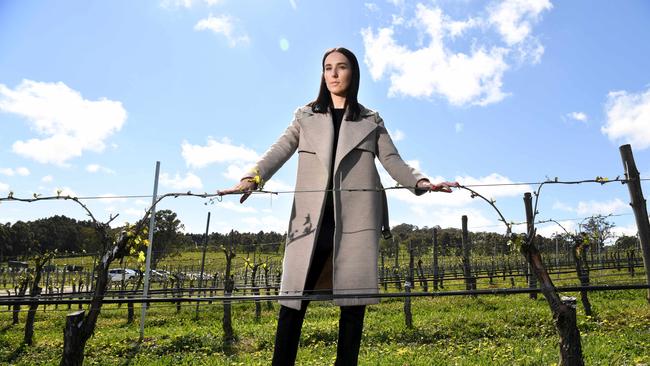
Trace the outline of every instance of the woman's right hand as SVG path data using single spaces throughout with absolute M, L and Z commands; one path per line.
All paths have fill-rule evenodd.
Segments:
M 242 197 L 240 199 L 240 203 L 242 203 L 251 195 L 253 191 L 257 189 L 257 183 L 246 178 L 241 180 L 238 184 L 231 188 L 224 190 L 220 190 L 216 193 L 221 196 L 225 195 L 242 193 Z

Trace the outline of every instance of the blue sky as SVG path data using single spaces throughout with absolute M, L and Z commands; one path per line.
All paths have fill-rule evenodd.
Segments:
M 289 124 L 294 110 L 317 96 L 323 50 L 342 45 L 354 51 L 361 62 L 361 103 L 380 112 L 403 157 L 435 180 L 457 180 L 462 184 L 536 182 L 551 178 L 575 180 L 623 176 L 618 146 L 631 143 L 641 175 L 650 178 L 650 74 L 647 67 L 650 56 L 650 4 L 646 1 L 568 1 L 528 0 L 486 1 L 401 1 L 209 0 L 20 2 L 0 0 L 0 195 L 54 194 L 58 190 L 77 196 L 105 196 L 110 198 L 86 201 L 100 220 L 119 213 L 116 223 L 131 222 L 143 213 L 151 198 L 114 199 L 114 195 L 151 195 L 155 162 L 161 161 L 160 192 L 211 192 L 232 186 Z M 207 211 L 212 212 L 212 231 L 286 230 L 292 195 L 275 196 L 255 195 L 242 206 L 234 196 L 207 206 L 198 198 L 167 199 L 158 206 L 176 211 L 189 232 L 203 232 Z M 539 219 L 556 218 L 572 231 L 590 214 L 616 214 L 617 233 L 636 233 L 626 186 L 617 183 L 605 185 L 546 186 L 539 204 Z M 389 193 L 392 224 L 406 222 L 421 226 L 460 227 L 461 215 L 468 214 L 470 230 L 504 231 L 490 207 L 462 191 L 416 197 L 402 190 Z M 0 221 L 29 220 L 61 214 L 83 219 L 83 212 L 71 202 L 32 203 L 1 202 Z M 496 201 L 508 220 L 524 221 L 522 194 L 536 187 L 509 186 L 475 189 Z M 294 182 L 296 163 L 292 158 L 267 185 L 268 190 L 290 190 Z M 558 230 L 554 225 L 540 225 L 539 232 L 549 235 Z M 382 171 L 385 187 L 395 183 Z

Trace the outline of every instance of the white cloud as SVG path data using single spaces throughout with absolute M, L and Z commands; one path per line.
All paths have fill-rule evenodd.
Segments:
M 532 192 L 532 187 L 528 185 L 511 185 L 515 182 L 497 173 L 493 173 L 484 177 L 476 178 L 468 176 L 460 176 L 456 177 L 456 181 L 463 185 L 467 186 L 477 192 L 489 199 L 491 198 L 506 197 L 515 197 L 522 196 L 524 192 Z
M 612 141 L 619 141 L 631 144 L 635 149 L 644 149 L 650 147 L 650 87 L 645 91 L 637 94 L 620 91 L 610 92 L 605 106 L 607 117 L 606 124 L 601 128 L 601 132 L 606 135 Z
M 228 41 L 230 47 L 234 47 L 240 44 L 247 44 L 251 41 L 246 33 L 236 32 L 234 23 L 237 20 L 228 15 L 222 15 L 216 16 L 210 15 L 208 18 L 202 19 L 194 26 L 194 30 L 199 31 L 206 30 L 210 30 L 215 33 L 223 35 Z
M 393 131 L 389 131 L 389 134 L 393 140 L 394 141 L 400 141 L 404 140 L 406 136 L 404 132 L 398 129 L 397 129 Z
M 583 201 L 579 202 L 576 211 L 578 215 L 586 216 L 597 215 L 604 215 L 620 213 L 630 209 L 629 205 L 621 200 L 617 198 L 610 201 L 601 202 L 595 201 Z
M 24 167 L 20 167 L 15 169 L 10 168 L 6 168 L 0 169 L 0 174 L 2 174 L 8 176 L 20 175 L 21 176 L 26 176 L 30 175 L 30 170 Z
M 506 43 L 511 46 L 524 41 L 531 35 L 533 23 L 537 22 L 542 12 L 552 9 L 553 6 L 549 0 L 505 0 L 497 5 L 489 8 L 489 21 L 495 25 Z
M 453 38 L 459 37 L 468 30 L 478 27 L 482 25 L 482 20 L 477 18 L 471 18 L 465 21 L 449 21 L 446 25 L 449 35 Z
M 364 60 L 374 80 L 380 80 L 386 75 L 390 81 L 389 96 L 404 96 L 420 98 L 428 98 L 434 95 L 444 97 L 451 105 L 485 105 L 498 102 L 508 95 L 502 91 L 503 74 L 509 69 L 510 59 L 518 57 L 523 60 L 530 58 L 534 62 L 539 60 L 544 48 L 530 35 L 531 25 L 538 19 L 541 12 L 551 8 L 542 3 L 507 1 L 502 6 L 493 8 L 491 21 L 480 18 L 471 18 L 461 21 L 453 20 L 435 5 L 417 4 L 413 19 L 396 22 L 394 16 L 391 26 L 374 30 L 369 27 L 361 30 L 365 49 Z M 471 48 L 467 53 L 453 51 L 451 41 L 465 35 L 471 30 L 486 32 L 495 27 L 509 41 L 502 44 L 496 42 L 481 44 L 473 34 L 469 41 Z M 422 32 L 418 42 L 424 44 L 414 49 L 397 42 L 397 34 L 412 26 Z
M 254 162 L 258 160 L 259 156 L 255 151 L 244 146 L 234 146 L 226 137 L 219 142 L 209 137 L 206 146 L 197 145 L 193 145 L 184 140 L 181 146 L 182 154 L 187 166 L 194 168 L 201 168 L 213 163 L 234 162 Z
M 257 232 L 261 230 L 265 231 L 286 232 L 287 228 L 287 219 L 280 219 L 275 216 L 265 216 L 260 218 L 258 217 L 246 217 L 241 220 L 241 222 L 247 225 L 246 231 Z
M 460 189 L 456 189 L 451 193 L 434 192 L 428 193 L 422 196 L 416 196 L 409 191 L 402 189 L 390 190 L 387 193 L 389 198 L 393 198 L 406 203 L 410 205 L 412 209 L 434 207 L 438 208 L 461 207 L 467 206 L 481 198 L 472 198 L 468 191 Z M 496 199 L 502 197 L 515 197 L 523 195 L 523 193 L 531 191 L 531 187 L 527 185 L 512 185 L 492 186 L 496 184 L 510 184 L 514 182 L 508 178 L 496 173 L 484 177 L 476 178 L 469 176 L 457 176 L 454 180 L 470 188 L 488 199 Z M 396 184 L 394 180 L 387 174 L 383 168 L 380 168 L 380 176 L 385 187 L 390 187 Z M 449 180 L 443 177 L 437 177 L 429 176 L 430 181 L 434 183 Z M 407 162 L 419 171 L 417 162 Z
M 629 205 L 620 199 L 616 198 L 609 201 L 582 201 L 578 202 L 577 206 L 573 207 L 563 202 L 557 201 L 553 204 L 552 208 L 555 210 L 560 210 L 569 212 L 573 212 L 581 216 L 605 215 L 621 213 L 630 209 Z
M 139 209 L 133 208 L 129 208 L 123 211 L 124 215 L 138 219 L 139 219 L 143 217 L 145 212 L 146 212 L 146 209 Z
M 456 123 L 455 126 L 455 131 L 458 133 L 462 132 L 464 127 L 464 124 L 462 123 Z
M 547 238 L 551 238 L 556 234 L 566 234 L 562 227 L 570 233 L 574 233 L 576 230 L 576 222 L 573 220 L 564 220 L 562 221 L 557 221 L 563 226 L 561 227 L 557 224 L 552 222 L 543 224 L 536 226 L 536 230 L 537 234 L 541 235 Z
M 0 192 L 5 193 L 5 192 L 9 192 L 10 188 L 9 185 L 4 183 L 0 182 Z
M 41 181 L 45 183 L 49 183 L 53 181 L 53 176 L 49 175 L 47 175 L 43 177 L 42 176 Z
M 379 9 L 378 5 L 374 3 L 370 3 L 366 2 L 364 5 L 368 11 L 372 12 L 376 12 L 380 10 Z
M 632 223 L 632 224 L 625 226 L 616 226 L 611 229 L 611 231 L 615 236 L 619 237 L 624 235 L 629 236 L 636 236 L 638 232 L 638 228 L 637 228 L 636 224 Z
M 103 198 L 99 199 L 100 202 L 108 204 L 118 202 L 126 202 L 127 200 L 126 198 L 118 197 L 117 198 L 115 194 L 110 193 L 106 194 L 103 194 L 98 197 L 102 197 Z M 115 211 L 115 209 L 114 209 L 110 211 Z
M 588 118 L 588 117 L 585 113 L 581 112 L 571 112 L 566 115 L 567 118 L 574 120 L 583 122 L 587 122 Z
M 564 202 L 557 201 L 553 203 L 552 209 L 557 210 L 567 211 L 571 212 L 575 212 L 575 209 Z
M 291 6 L 295 11 L 297 8 L 296 0 L 289 0 L 289 2 Z
M 482 210 L 473 208 L 463 207 L 437 207 L 433 209 L 422 206 L 413 205 L 410 209 L 413 215 L 397 221 L 402 221 L 422 227 L 425 226 L 432 227 L 437 225 L 443 228 L 453 227 L 456 228 L 461 228 L 462 224 L 462 216 L 465 215 L 468 217 L 468 228 L 471 230 L 479 230 L 484 231 L 482 227 L 490 226 L 490 231 L 501 231 L 505 232 L 505 225 L 502 226 L 502 230 L 496 225 L 495 220 L 485 217 Z
M 16 173 L 21 176 L 26 176 L 30 175 L 30 171 L 26 168 L 24 167 L 20 167 L 16 169 Z
M 427 46 L 413 51 L 395 42 L 393 28 L 382 28 L 375 33 L 369 28 L 362 30 L 366 54 L 364 58 L 374 80 L 380 80 L 384 74 L 388 74 L 391 82 L 389 96 L 401 95 L 422 98 L 437 94 L 446 98 L 453 105 L 474 104 L 487 104 L 501 100 L 505 95 L 501 90 L 501 78 L 508 65 L 504 61 L 507 51 L 496 46 L 489 50 L 482 48 L 474 49 L 470 55 L 452 52 L 444 46 L 443 37 L 442 12 L 438 9 L 431 9 L 419 4 L 416 21 L 432 39 Z
M 267 182 L 264 187 L 264 190 L 273 191 L 275 192 L 280 191 L 292 191 L 296 188 L 278 179 L 272 179 Z
M 162 173 L 160 176 L 160 182 L 162 186 L 168 187 L 174 189 L 180 190 L 197 189 L 201 189 L 203 186 L 200 178 L 192 173 L 187 173 L 185 177 L 181 177 L 177 172 L 174 177 L 170 177 L 169 173 Z
M 244 165 L 232 164 L 226 168 L 226 170 L 222 175 L 227 178 L 231 180 L 238 181 L 243 178 L 246 172 L 248 171 L 247 166 Z
M 164 0 L 162 1 L 161 2 L 161 6 L 165 8 L 179 7 L 190 8 L 191 8 L 193 1 L 191 0 Z
M 22 167 L 20 167 L 15 169 L 9 168 L 4 168 L 0 169 L 0 174 L 7 176 L 13 176 L 15 175 L 26 176 L 30 175 L 30 172 L 28 168 Z
M 218 207 L 240 213 L 256 213 L 257 211 L 255 208 L 248 206 L 243 205 L 239 203 L 240 202 L 235 203 L 231 201 L 224 201 L 220 203 L 219 202 Z
M 51 83 L 24 80 L 13 90 L 0 83 L 0 111 L 16 114 L 26 119 L 31 129 L 42 138 L 33 138 L 26 141 L 16 141 L 12 147 L 13 153 L 44 163 L 51 163 L 64 166 L 68 160 L 82 155 L 84 151 L 102 152 L 105 147 L 105 140 L 121 129 L 127 118 L 127 114 L 121 103 L 104 98 L 94 101 L 84 99 L 81 94 L 61 82 Z
M 193 7 L 198 3 L 202 3 L 208 6 L 213 6 L 223 2 L 223 0 L 198 0 L 200 1 L 192 0 L 161 0 L 161 6 L 165 8 L 184 8 L 188 9 Z
M 97 164 L 90 164 L 86 166 L 86 171 L 93 173 L 95 173 L 99 171 L 101 167 Z
M 113 174 L 116 172 L 115 171 L 109 168 L 107 168 L 97 164 L 90 164 L 86 166 L 86 171 L 93 173 L 102 172 L 108 174 Z

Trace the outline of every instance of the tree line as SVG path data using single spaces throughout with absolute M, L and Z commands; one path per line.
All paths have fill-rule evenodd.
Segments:
M 90 221 L 77 220 L 59 215 L 32 221 L 0 224 L 0 263 L 12 259 L 28 258 L 39 253 L 51 252 L 80 254 L 85 253 L 98 253 L 101 249 L 101 243 Z M 204 234 L 183 232 L 184 226 L 175 213 L 169 209 L 156 212 L 156 225 L 154 233 L 154 247 L 152 261 L 154 267 L 161 259 L 184 251 L 201 249 L 205 242 Z M 283 249 L 286 233 L 260 231 L 256 233 L 233 231 L 229 233 L 210 233 L 207 244 L 209 248 L 218 248 L 234 244 L 239 252 L 280 253 Z M 380 248 L 387 256 L 394 256 L 400 247 L 409 243 L 417 256 L 429 254 L 434 228 L 426 227 L 420 228 L 414 225 L 403 223 L 392 228 L 393 239 L 381 239 Z M 635 248 L 638 242 L 635 236 L 623 236 L 618 238 L 610 245 L 606 247 L 606 243 L 612 243 L 614 224 L 605 216 L 592 216 L 580 225 L 580 229 L 592 238 L 590 250 L 597 252 L 608 250 L 627 250 Z M 511 251 L 506 236 L 498 233 L 490 232 L 471 232 L 470 237 L 473 255 L 488 256 L 505 254 Z M 443 256 L 458 256 L 462 254 L 461 238 L 462 234 L 460 229 L 447 228 L 438 230 L 439 247 Z M 554 253 L 557 245 L 562 252 L 568 252 L 571 239 L 564 233 L 551 238 L 537 235 L 536 242 L 541 252 Z M 115 227 L 112 234 L 117 234 L 125 228 Z
M 26 259 L 38 254 L 56 251 L 60 255 L 67 253 L 71 254 L 98 253 L 103 250 L 102 243 L 95 230 L 90 220 L 78 220 L 60 215 L 56 215 L 51 217 L 32 221 L 17 221 L 13 223 L 0 224 L 0 263 L 10 260 Z M 184 226 L 178 218 L 176 213 L 170 210 L 161 210 L 156 212 L 154 236 L 154 246 L 152 261 L 154 267 L 163 258 L 185 251 L 201 248 L 205 241 L 205 234 L 183 233 Z M 211 248 L 227 246 L 229 242 L 235 244 L 240 252 L 249 252 L 260 251 L 270 253 L 278 253 L 286 237 L 283 233 L 270 232 L 244 233 L 233 231 L 227 234 L 211 233 L 208 239 L 208 244 Z M 125 230 L 124 226 L 111 228 L 110 236 L 117 237 L 119 233 Z

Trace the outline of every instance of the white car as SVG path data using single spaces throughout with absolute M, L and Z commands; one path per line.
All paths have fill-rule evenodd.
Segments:
M 124 268 L 117 268 L 113 269 L 110 269 L 108 273 L 110 281 L 123 281 L 121 280 L 128 281 L 134 279 L 138 276 L 136 271 L 132 269 Z
M 164 270 L 159 270 L 151 269 L 150 272 L 150 281 L 155 282 L 163 282 L 168 280 L 172 276 L 171 275 L 168 271 Z

